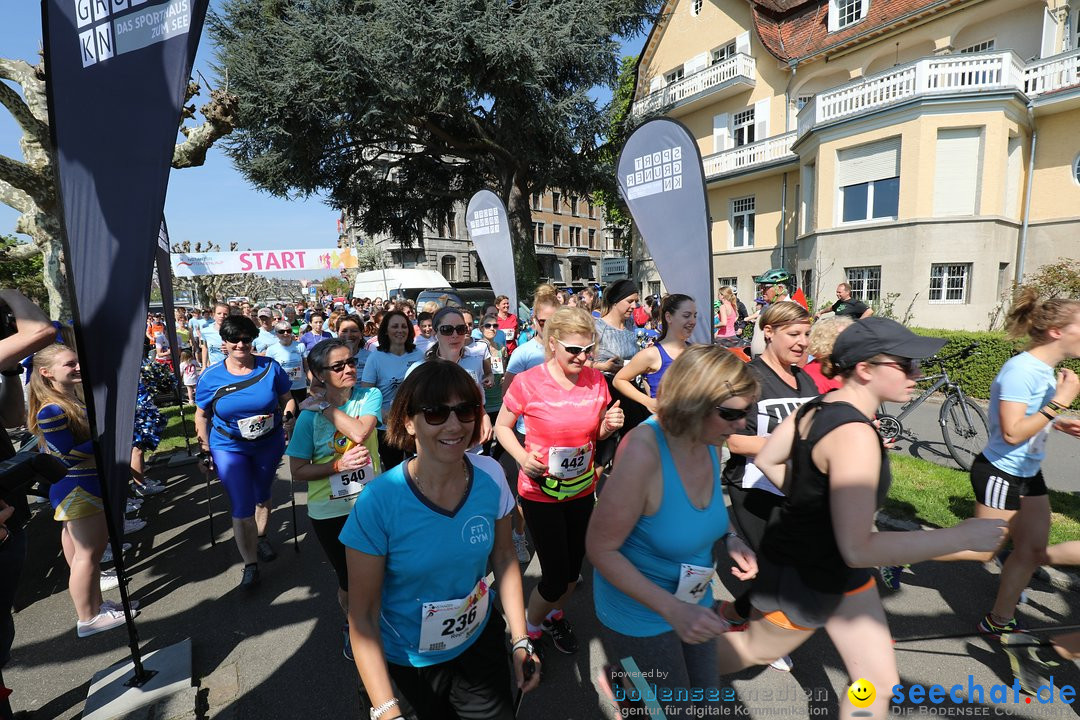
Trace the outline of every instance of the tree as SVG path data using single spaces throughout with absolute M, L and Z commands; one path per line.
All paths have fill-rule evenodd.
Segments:
M 18 290 L 29 299 L 39 305 L 44 311 L 48 312 L 48 298 L 41 280 L 43 267 L 43 261 L 41 255 L 27 257 L 16 257 L 0 263 L 0 287 Z M 13 235 L 0 235 L 0 253 L 4 253 L 10 250 L 18 250 L 19 242 Z
M 1044 297 L 1080 298 L 1080 260 L 1072 259 L 1061 259 L 1054 263 L 1041 266 L 1030 276 L 1026 278 L 1024 284 L 1033 287 Z
M 44 61 L 32 66 L 26 61 L 0 58 L 0 103 L 19 125 L 23 133 L 20 144 L 24 160 L 20 161 L 0 154 L 0 201 L 21 213 L 14 230 L 31 238 L 31 243 L 5 246 L 0 259 L 4 261 L 40 256 L 42 260 L 44 285 L 52 318 L 71 318 L 71 310 L 62 268 L 62 239 L 63 225 L 54 180 L 55 152 L 50 139 Z M 190 81 L 186 95 L 180 130 L 186 139 L 175 146 L 172 164 L 176 169 L 204 164 L 207 151 L 212 144 L 231 131 L 237 98 L 226 89 L 212 89 L 208 101 L 199 109 L 205 120 L 197 126 L 185 126 L 186 121 L 195 118 L 195 106 L 187 104 L 200 93 L 200 85 Z
M 594 201 L 603 207 L 607 225 L 622 230 L 623 246 L 622 251 L 629 256 L 632 239 L 632 218 L 614 180 L 619 153 L 636 124 L 631 113 L 635 87 L 638 57 L 634 56 L 624 56 L 621 61 L 612 100 L 607 113 L 606 142 L 599 150 L 601 164 L 610 169 L 611 182 L 593 192 Z
M 385 233 L 406 244 L 418 239 L 424 221 L 443 226 L 456 200 L 465 200 L 480 187 L 489 187 L 505 201 L 510 215 L 520 289 L 529 291 L 539 276 L 533 246 L 530 195 L 550 187 L 584 195 L 614 180 L 598 149 L 607 126 L 607 114 L 589 94 L 597 84 L 613 85 L 618 71 L 619 36 L 632 36 L 655 18 L 661 0 L 500 0 L 405 2 L 394 0 L 283 2 L 279 0 L 227 0 L 208 23 L 241 104 L 235 132 L 227 147 L 242 172 L 257 186 L 279 196 L 326 194 L 331 205 L 350 211 L 365 235 Z

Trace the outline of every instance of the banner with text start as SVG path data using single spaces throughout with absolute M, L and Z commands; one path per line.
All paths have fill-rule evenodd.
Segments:
M 277 250 L 252 250 L 237 252 L 175 253 L 171 255 L 173 273 L 177 278 L 224 274 L 301 271 L 329 271 L 358 268 L 357 257 L 351 248 L 336 248 Z

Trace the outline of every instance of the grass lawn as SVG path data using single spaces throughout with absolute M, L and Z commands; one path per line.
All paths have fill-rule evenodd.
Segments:
M 184 434 L 184 426 L 181 420 L 180 406 L 174 405 L 159 409 L 168 422 L 162 434 L 162 439 L 158 449 L 149 455 L 172 452 L 178 450 L 183 451 L 185 447 Z M 184 408 L 184 418 L 186 422 L 193 453 L 197 453 L 199 449 L 193 418 L 195 407 L 187 404 Z
M 944 467 L 903 454 L 894 453 L 890 455 L 893 480 L 891 490 L 883 510 L 893 517 L 917 521 L 923 524 L 941 527 L 952 526 L 973 515 L 975 502 L 967 473 Z M 1080 539 L 1080 497 L 1070 493 L 1050 490 L 1050 504 L 1052 509 L 1050 539 L 1051 544 Z

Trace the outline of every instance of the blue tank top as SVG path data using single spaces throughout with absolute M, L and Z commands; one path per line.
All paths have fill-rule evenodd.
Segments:
M 661 359 L 661 366 L 657 371 L 650 373 L 646 373 L 644 377 L 650 389 L 650 393 L 651 397 L 656 398 L 658 389 L 662 378 L 664 374 L 673 361 L 669 354 L 665 350 L 659 342 L 656 346 L 659 352 Z
M 716 448 L 710 446 L 714 483 L 710 504 L 704 509 L 694 508 L 686 494 L 664 434 L 654 416 L 642 422 L 655 433 L 661 461 L 663 495 L 660 507 L 654 515 L 642 515 L 619 551 L 649 580 L 673 595 L 677 590 L 683 564 L 713 567 L 713 545 L 728 531 L 728 514 L 722 489 L 721 468 Z M 656 612 L 628 596 L 605 579 L 598 571 L 594 571 L 594 603 L 597 616 L 604 625 L 621 634 L 633 637 L 649 637 L 672 631 L 671 626 Z M 699 604 L 704 606 L 712 603 L 712 591 L 705 593 Z

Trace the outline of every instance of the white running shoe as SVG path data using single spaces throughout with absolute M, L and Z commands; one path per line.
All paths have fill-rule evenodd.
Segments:
M 114 610 L 105 610 L 103 607 L 101 612 L 91 619 L 87 621 L 77 621 L 77 633 L 80 638 L 85 637 L 117 627 L 124 624 L 125 620 L 123 612 L 118 612 Z
M 105 570 L 101 572 L 99 583 L 101 592 L 105 592 L 117 588 L 119 585 L 119 580 L 116 570 Z
M 147 525 L 146 521 L 137 518 L 135 519 L 125 519 L 124 524 L 124 534 L 131 534 L 141 530 Z
M 770 667 L 781 672 L 790 672 L 793 668 L 793 662 L 790 656 L 785 655 L 777 659 L 770 663 Z
M 519 562 L 525 564 L 531 562 L 531 557 L 527 540 L 525 534 L 512 530 L 512 537 L 513 543 Z

